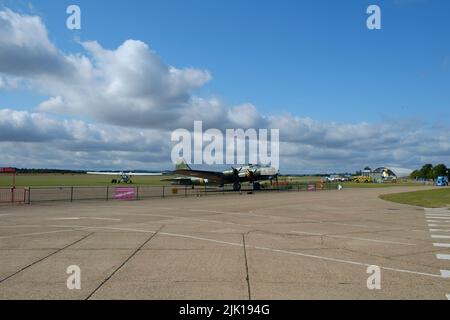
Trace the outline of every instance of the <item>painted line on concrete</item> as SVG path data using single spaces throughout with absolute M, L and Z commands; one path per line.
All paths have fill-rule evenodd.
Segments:
M 38 235 L 44 235 L 48 234 L 57 233 L 72 232 L 79 231 L 81 230 L 57 230 L 55 231 L 42 232 L 34 233 L 20 234 L 5 236 L 0 236 L 0 239 L 5 239 L 19 237 L 31 236 Z
M 439 223 L 443 222 L 446 223 L 450 223 L 450 220 L 441 221 L 437 220 L 427 220 L 427 222 L 434 223 Z
M 188 209 L 188 211 L 193 212 L 202 212 L 216 214 L 242 215 L 246 215 L 251 216 L 267 218 L 278 218 L 287 219 L 295 221 L 309 222 L 313 223 L 330 224 L 348 226 L 366 228 L 372 229 L 375 228 L 382 228 L 384 227 L 358 224 L 343 223 L 331 221 L 325 221 L 312 219 L 308 219 L 302 220 L 298 218 L 294 217 L 290 217 L 273 215 L 268 215 L 251 213 L 235 212 L 230 212 L 213 210 L 201 209 Z M 170 208 L 163 208 L 168 210 Z
M 428 211 L 424 213 L 427 215 L 449 215 L 450 213 L 450 211 L 448 210 L 446 211 L 434 211 L 436 212 Z
M 434 247 L 450 248 L 450 243 L 434 243 L 434 245 L 433 243 Z
M 45 220 L 56 221 L 75 220 L 97 220 L 114 221 L 120 221 L 123 219 L 115 218 L 111 218 L 93 217 L 64 217 L 60 218 L 49 218 Z
M 418 244 L 407 243 L 392 241 L 384 240 L 372 239 L 356 237 L 349 237 L 345 236 L 331 235 L 316 233 L 311 233 L 296 231 L 292 231 L 290 232 L 301 234 L 317 236 L 322 236 L 331 238 L 346 239 L 362 241 L 380 243 L 396 244 L 403 245 L 411 246 L 415 246 Z
M 9 225 L 7 226 L 0 226 L 0 228 L 31 228 L 44 227 L 46 226 L 40 225 Z
M 430 229 L 430 232 L 450 232 L 450 230 L 448 229 Z
M 442 216 L 428 216 L 425 218 L 430 219 L 438 219 L 442 220 L 449 219 L 450 217 L 450 216 L 444 216 L 446 217 Z
M 437 259 L 442 260 L 450 260 L 450 254 L 436 254 Z
M 133 214 L 131 215 L 138 216 L 148 216 L 161 217 L 165 217 L 179 219 L 196 221 L 201 222 L 215 223 L 222 224 L 235 225 L 247 227 L 254 227 L 251 225 L 249 225 L 237 223 L 227 221 L 223 221 L 204 219 L 192 218 L 188 217 L 171 215 L 155 214 Z
M 450 270 L 440 270 L 441 274 L 441 277 L 446 278 L 450 278 Z
M 113 221 L 122 221 L 122 219 L 116 218 L 109 218 L 93 217 L 86 217 L 81 219 L 85 219 L 98 220 Z
M 365 225 L 357 224 L 340 223 L 338 222 L 325 222 L 323 223 L 328 223 L 337 225 L 350 226 L 363 228 L 367 228 L 371 229 L 376 228 L 380 228 L 382 227 L 374 226 Z
M 373 263 L 366 263 L 348 260 L 334 258 L 303 253 L 285 250 L 257 246 L 247 245 L 247 248 L 251 248 L 261 250 L 286 254 L 315 259 L 334 262 L 361 266 L 368 267 L 374 265 Z M 220 244 L 228 245 L 237 247 L 241 247 L 244 245 L 241 243 L 237 243 L 224 241 L 201 237 L 179 234 L 163 232 L 158 232 L 159 235 L 163 235 L 168 236 L 203 241 Z M 437 278 L 441 278 L 441 275 L 422 272 L 410 270 L 387 267 L 380 266 L 381 269 L 397 272 L 417 275 Z M 137 232 L 152 233 L 156 234 L 157 231 L 137 229 L 126 228 L 110 227 L 100 227 L 78 226 L 70 226 L 72 227 L 90 229 L 120 230 L 125 231 L 132 231 Z
M 431 238 L 436 239 L 450 239 L 450 236 L 444 235 L 431 235 Z
M 428 224 L 429 227 L 450 227 L 450 225 L 442 224 Z

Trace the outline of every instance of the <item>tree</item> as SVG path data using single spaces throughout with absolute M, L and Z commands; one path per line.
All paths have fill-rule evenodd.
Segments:
M 447 176 L 447 169 L 446 165 L 442 164 L 438 164 L 433 168 L 431 173 L 432 177 L 432 179 L 435 179 L 440 176 Z
M 419 170 L 415 170 L 411 173 L 410 178 L 413 179 L 421 178 L 421 174 Z
M 420 178 L 425 179 L 433 179 L 432 174 L 433 165 L 431 164 L 425 164 L 420 170 Z

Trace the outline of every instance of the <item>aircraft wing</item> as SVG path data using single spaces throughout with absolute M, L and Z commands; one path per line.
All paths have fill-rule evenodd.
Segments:
M 115 176 L 123 174 L 120 172 L 87 172 L 87 174 L 92 175 L 115 175 Z
M 206 179 L 211 182 L 220 183 L 223 181 L 224 176 L 222 172 L 206 171 L 197 170 L 181 169 L 177 169 L 174 173 L 184 176 L 195 177 L 199 178 Z
M 102 175 L 115 176 L 119 176 L 124 174 L 128 176 L 162 176 L 162 173 L 138 173 L 128 172 L 130 173 L 122 172 L 87 172 L 87 174 L 92 175 Z
M 161 176 L 164 174 L 160 173 L 127 173 L 127 175 L 132 176 Z

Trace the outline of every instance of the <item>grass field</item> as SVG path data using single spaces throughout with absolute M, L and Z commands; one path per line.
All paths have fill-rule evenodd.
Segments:
M 415 182 L 411 182 L 405 181 L 407 182 L 389 183 L 364 183 L 348 182 L 342 183 L 343 186 L 349 188 L 387 188 L 394 187 L 409 186 L 413 186 L 418 187 L 416 186 L 421 186 L 421 184 Z
M 82 174 L 18 174 L 16 177 L 16 186 L 22 187 L 33 186 L 101 186 L 110 185 L 112 179 L 116 179 L 120 176 L 102 176 Z M 171 183 L 165 181 L 161 181 L 161 179 L 171 178 L 169 176 L 141 176 L 132 178 L 134 184 L 139 185 L 166 185 Z M 10 187 L 12 183 L 12 179 L 11 175 L 2 174 L 0 177 L 0 187 Z
M 30 186 L 34 187 L 39 186 L 45 187 L 50 186 L 101 186 L 110 185 L 112 179 L 120 178 L 117 176 L 101 176 L 82 174 L 18 174 L 16 177 L 16 186 L 21 187 L 26 187 Z M 163 179 L 168 179 L 176 177 L 167 175 L 163 176 L 137 176 L 132 178 L 134 185 L 169 185 L 171 181 L 160 181 Z M 287 181 L 294 184 L 299 183 L 315 182 L 320 181 L 320 177 L 310 176 L 303 177 L 280 177 L 279 181 Z M 7 174 L 0 174 L 0 187 L 10 187 L 12 184 L 12 176 Z
M 438 189 L 422 191 L 403 193 L 384 195 L 380 196 L 381 199 L 394 202 L 411 205 L 429 208 L 438 208 L 450 206 L 450 188 L 441 188 L 443 189 Z
M 44 187 L 53 186 L 100 186 L 111 185 L 111 180 L 120 177 L 116 176 L 102 176 L 82 174 L 59 174 L 18 174 L 16 177 L 16 186 L 21 187 L 36 187 L 40 186 Z M 169 185 L 171 181 L 160 181 L 163 179 L 169 179 L 176 176 L 137 176 L 132 178 L 134 185 Z M 400 186 L 417 186 L 418 183 L 404 182 L 393 184 L 389 183 L 385 184 L 370 184 L 348 182 L 341 184 L 346 188 L 382 188 Z M 316 176 L 281 176 L 279 179 L 280 182 L 287 182 L 290 184 L 301 184 L 319 182 L 323 178 Z M 8 174 L 0 174 L 0 187 L 12 187 L 12 176 Z

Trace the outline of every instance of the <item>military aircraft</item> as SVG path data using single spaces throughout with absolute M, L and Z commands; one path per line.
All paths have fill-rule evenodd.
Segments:
M 202 179 L 208 183 L 217 184 L 220 186 L 227 184 L 233 184 L 233 191 L 241 191 L 241 182 L 249 182 L 253 184 L 253 189 L 258 190 L 262 187 L 258 181 L 270 180 L 268 181 L 278 180 L 279 173 L 277 169 L 270 167 L 265 167 L 258 165 L 248 165 L 237 168 L 232 168 L 228 170 L 221 172 L 214 171 L 192 170 L 187 163 L 183 160 L 176 165 L 175 173 L 182 176 L 179 179 L 186 177 L 193 177 Z
M 208 181 L 210 180 L 196 177 L 189 177 L 179 176 L 179 177 L 163 179 L 160 181 L 169 181 L 173 185 L 189 186 L 206 185 L 210 182 Z
M 162 173 L 143 173 L 127 172 L 129 173 L 121 172 L 87 172 L 87 174 L 92 175 L 101 175 L 116 176 L 120 178 L 118 179 L 112 179 L 111 183 L 119 183 L 131 184 L 133 183 L 132 178 L 134 176 L 162 176 Z

